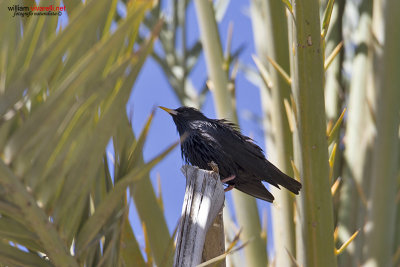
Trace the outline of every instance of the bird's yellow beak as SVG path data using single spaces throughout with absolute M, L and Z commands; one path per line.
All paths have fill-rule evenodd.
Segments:
M 174 109 L 169 109 L 165 107 L 161 106 L 158 107 L 160 108 L 172 115 L 177 115 L 178 114 L 177 111 L 173 110 Z

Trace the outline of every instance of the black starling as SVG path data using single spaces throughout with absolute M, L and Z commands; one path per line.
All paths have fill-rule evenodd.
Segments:
M 265 158 L 261 148 L 253 142 L 251 138 L 242 135 L 236 125 L 225 120 L 210 119 L 206 117 L 199 111 L 190 107 L 181 107 L 174 110 L 163 107 L 159 107 L 171 114 L 180 136 L 185 136 L 181 142 L 181 150 L 183 159 L 187 162 L 202 169 L 212 170 L 211 163 L 215 163 L 218 167 L 220 176 L 223 182 L 230 186 L 227 188 L 234 188 L 260 199 L 273 203 L 274 198 L 272 194 L 265 188 L 261 181 L 265 181 L 277 187 L 281 185 L 297 195 L 302 186 L 299 182 L 283 173 Z

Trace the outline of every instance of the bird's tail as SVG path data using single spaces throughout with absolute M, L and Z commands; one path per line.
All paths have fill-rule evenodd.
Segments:
M 302 184 L 296 180 L 287 175 L 281 171 L 275 166 L 271 163 L 267 161 L 267 173 L 271 175 L 267 178 L 270 178 L 266 181 L 276 186 L 276 184 L 281 185 L 295 194 L 298 194 L 301 188 L 302 188 Z
M 235 189 L 239 190 L 254 197 L 258 198 L 262 200 L 267 201 L 272 203 L 274 201 L 274 197 L 264 186 L 261 182 L 262 181 L 251 181 L 253 182 L 240 183 L 235 185 Z

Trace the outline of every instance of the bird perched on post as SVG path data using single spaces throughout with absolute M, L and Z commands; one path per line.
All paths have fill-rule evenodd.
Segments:
M 275 197 L 265 188 L 261 181 L 265 181 L 279 188 L 279 184 L 297 195 L 302 186 L 299 182 L 280 171 L 280 170 L 266 159 L 260 147 L 253 142 L 251 138 L 242 135 L 236 125 L 225 120 L 209 119 L 196 109 L 189 107 L 182 107 L 175 109 L 170 109 L 159 106 L 171 115 L 176 126 L 180 136 L 185 136 L 181 140 L 181 150 L 183 159 L 189 163 L 202 169 L 213 170 L 212 164 L 216 163 L 222 182 L 228 184 L 228 189 L 234 188 L 255 197 L 272 203 Z

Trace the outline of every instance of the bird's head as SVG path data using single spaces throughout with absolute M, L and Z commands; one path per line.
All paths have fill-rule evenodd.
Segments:
M 202 121 L 206 121 L 209 119 L 203 115 L 200 111 L 194 108 L 190 107 L 183 106 L 176 109 L 170 109 L 160 106 L 159 107 L 169 113 L 172 117 L 177 127 L 179 133 L 181 136 L 184 132 L 189 130 L 194 126 L 195 122 Z

